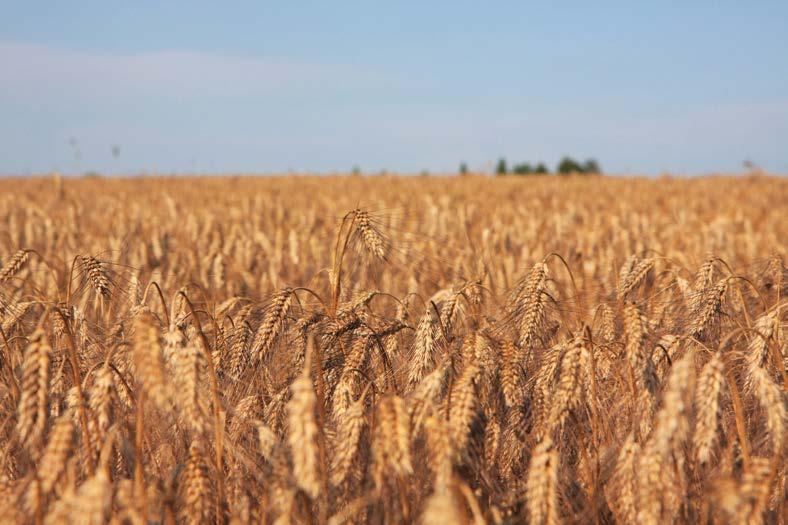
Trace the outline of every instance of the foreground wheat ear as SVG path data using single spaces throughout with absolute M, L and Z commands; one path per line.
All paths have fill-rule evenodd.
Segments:
M 788 314 L 786 257 L 788 180 L 771 178 L 678 180 L 551 178 L 263 178 L 236 178 L 233 183 L 212 179 L 60 180 L 0 181 L 0 482 L 0 523 L 429 524 L 784 524 L 786 513 Z

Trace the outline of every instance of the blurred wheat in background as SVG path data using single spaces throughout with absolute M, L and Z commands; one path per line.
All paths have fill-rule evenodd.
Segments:
M 779 178 L 664 180 L 589 177 L 497 179 L 470 176 L 455 179 L 375 177 L 33 180 L 0 180 L 0 423 L 0 520 L 4 523 L 641 523 L 784 523 L 786 512 L 786 241 L 788 233 L 788 180 Z

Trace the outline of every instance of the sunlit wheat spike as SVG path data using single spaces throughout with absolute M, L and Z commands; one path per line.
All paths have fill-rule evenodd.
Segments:
M 34 447 L 42 436 L 45 428 L 48 414 L 49 385 L 50 377 L 50 363 L 52 351 L 48 338 L 43 329 L 39 328 L 30 336 L 30 342 L 25 350 L 22 368 L 22 377 L 20 397 L 17 412 L 17 432 L 21 443 L 31 442 Z
M 292 394 L 291 399 L 287 405 L 288 417 L 288 441 L 293 459 L 293 475 L 299 487 L 312 498 L 317 498 L 320 493 L 320 476 L 318 454 L 318 429 L 315 412 L 316 398 L 313 383 L 309 373 L 307 361 L 302 372 L 295 380 L 290 387 Z
M 346 313 L 358 311 L 369 305 L 371 300 L 381 292 L 374 290 L 368 290 L 366 291 L 356 292 L 347 307 L 343 306 L 340 310 Z
M 204 454 L 199 444 L 195 441 L 191 444 L 187 461 L 182 473 L 182 492 L 183 504 L 181 510 L 181 519 L 186 523 L 192 523 L 196 524 L 208 522 L 211 518 L 213 503 L 213 490 L 210 473 Z
M 709 325 L 718 314 L 723 303 L 728 286 L 728 278 L 720 280 L 712 287 L 705 292 L 697 305 L 695 310 L 692 315 L 690 327 L 690 334 L 694 336 L 698 336 L 705 332 Z
M 331 481 L 333 485 L 338 486 L 344 481 L 348 474 L 358 451 L 360 437 L 364 424 L 364 396 L 351 404 L 337 420 L 337 431 L 333 449 L 333 455 L 331 463 Z
M 752 457 L 749 467 L 741 476 L 739 481 L 730 476 L 726 476 L 716 479 L 712 484 L 712 493 L 717 504 L 716 509 L 730 523 L 753 525 L 767 522 L 764 518 L 764 512 L 767 507 L 774 508 L 769 503 L 769 480 L 772 469 L 772 459 L 765 457 Z
M 0 270 L 0 285 L 4 284 L 16 275 L 22 269 L 29 258 L 30 251 L 25 249 L 19 250 L 5 262 Z
M 432 305 L 428 304 L 420 320 L 416 330 L 413 346 L 413 357 L 408 376 L 408 382 L 412 389 L 433 367 L 438 344 L 438 328 L 436 325 L 436 316 Z
M 741 477 L 741 491 L 750 498 L 753 504 L 752 510 L 749 514 L 750 520 L 754 522 L 760 522 L 762 512 L 768 508 L 775 508 L 769 500 L 770 478 L 773 474 L 773 459 L 769 457 L 752 457 L 749 468 L 745 470 Z
M 693 440 L 699 462 L 704 463 L 709 461 L 712 454 L 713 448 L 717 434 L 718 422 L 720 407 L 720 394 L 724 381 L 725 368 L 720 354 L 716 352 L 706 364 L 701 371 L 698 381 L 695 397 L 696 423 Z
M 347 409 L 352 399 L 356 396 L 356 392 L 359 382 L 359 376 L 364 373 L 363 366 L 366 359 L 368 350 L 373 341 L 369 334 L 361 334 L 355 338 L 345 358 L 341 374 L 334 393 L 332 415 L 335 420 L 341 419 L 345 410 Z
M 258 419 L 262 416 L 264 403 L 261 395 L 254 394 L 241 399 L 236 405 L 233 411 L 229 429 L 229 434 L 233 440 L 238 440 L 246 429 Z
M 600 328 L 599 332 L 604 342 L 611 342 L 616 338 L 615 315 L 612 308 L 607 304 L 602 304 L 599 310 L 600 324 L 599 322 Z
M 501 425 L 494 419 L 487 422 L 484 435 L 484 461 L 488 468 L 493 469 L 494 470 L 501 439 Z
M 449 486 L 448 485 L 453 474 L 453 464 L 454 456 L 452 442 L 447 422 L 442 418 L 436 414 L 426 418 L 424 426 L 425 426 L 429 456 L 429 466 L 434 478 L 433 486 L 437 488 Z
M 758 366 L 749 370 L 749 379 L 765 416 L 766 427 L 771 438 L 774 452 L 779 453 L 786 449 L 785 428 L 787 422 L 786 397 L 785 391 L 778 386 L 765 369 Z
M 167 409 L 169 404 L 168 383 L 165 377 L 163 356 L 158 323 L 154 315 L 147 308 L 143 308 L 134 318 L 133 327 L 134 334 L 133 343 L 133 358 L 136 380 L 140 382 L 146 393 L 157 406 L 162 409 Z
M 424 525 L 441 525 L 449 523 L 463 523 L 465 520 L 465 513 L 461 504 L 457 499 L 455 492 L 451 488 L 444 486 L 439 486 L 433 492 L 426 501 L 423 512 L 418 522 Z
M 254 309 L 254 304 L 248 304 L 241 309 L 236 316 L 234 322 L 235 324 L 229 339 L 229 348 L 228 355 L 223 362 L 229 363 L 226 367 L 229 374 L 234 377 L 238 377 L 242 372 L 249 361 L 249 356 L 247 349 L 253 333 L 252 329 L 248 321 Z
M 649 439 L 649 445 L 666 454 L 672 450 L 688 436 L 689 426 L 688 416 L 690 411 L 692 395 L 694 394 L 695 376 L 693 359 L 694 351 L 689 348 L 682 357 L 672 367 L 663 396 L 662 405 L 656 416 L 656 423 L 654 431 Z
M 55 504 L 43 520 L 45 525 L 56 525 L 69 524 L 100 525 L 106 522 L 106 517 L 110 509 L 112 490 L 110 479 L 104 470 L 100 470 L 93 476 L 80 485 L 75 493 L 66 494 L 63 499 Z
M 478 365 L 469 363 L 459 377 L 453 387 L 451 394 L 451 409 L 449 419 L 449 429 L 455 451 L 460 455 L 465 449 L 468 442 L 468 435 L 473 421 L 476 415 L 478 403 L 476 391 L 476 381 L 481 371 Z
M 88 402 L 91 416 L 91 436 L 98 442 L 103 442 L 112 421 L 113 399 L 113 393 L 115 389 L 114 378 L 111 369 L 107 366 L 103 366 L 97 370 L 95 374 L 92 388 L 90 389 Z
M 559 370 L 559 366 L 568 347 L 567 343 L 560 343 L 543 352 L 540 366 L 533 379 L 533 394 L 532 401 L 535 405 L 537 419 L 547 418 L 551 409 L 549 399 L 552 395 L 557 379 L 557 374 Z
M 218 289 L 224 288 L 226 283 L 226 266 L 221 253 L 216 253 L 212 260 L 211 273 L 214 287 Z
M 41 490 L 44 494 L 48 494 L 65 470 L 67 460 L 72 451 L 72 447 L 74 443 L 74 414 L 70 411 L 66 411 L 57 419 L 52 427 L 40 464 L 39 475 Z
M 382 486 L 387 473 L 403 476 L 411 474 L 414 469 L 411 462 L 410 437 L 410 426 L 403 400 L 399 397 L 390 395 L 381 399 L 378 405 L 373 451 L 375 466 L 375 478 L 377 486 Z
M 643 369 L 645 357 L 645 329 L 643 316 L 638 307 L 635 303 L 630 303 L 625 306 L 624 313 L 624 328 L 626 339 L 626 354 L 630 365 L 636 374 Z
M 718 259 L 714 254 L 708 254 L 702 265 L 698 269 L 692 288 L 696 292 L 703 292 L 713 285 L 714 281 L 714 277 L 715 265 Z
M 44 523 L 48 525 L 75 524 L 100 525 L 106 523 L 111 509 L 113 493 L 113 488 L 109 473 L 108 464 L 110 456 L 114 448 L 115 439 L 111 437 L 105 440 L 100 453 L 99 462 L 94 474 L 90 476 L 75 489 L 73 485 L 68 487 L 62 497 L 54 503 L 44 517 Z
M 383 236 L 379 229 L 375 226 L 370 218 L 369 214 L 366 210 L 358 209 L 354 211 L 354 224 L 357 232 L 361 240 L 361 244 L 366 252 L 379 259 L 386 260 L 390 248 L 388 239 Z
M 619 271 L 617 289 L 620 290 L 624 288 L 627 281 L 630 275 L 639 262 L 639 257 L 635 254 L 631 254 L 625 261 L 622 265 Z
M 274 449 L 279 441 L 277 436 L 271 428 L 259 421 L 256 426 L 258 437 L 258 442 L 261 453 L 266 460 L 272 461 Z
M 670 466 L 659 450 L 652 446 L 644 448 L 639 456 L 636 472 L 637 480 L 637 502 L 635 522 L 650 525 L 657 525 L 671 513 L 666 508 L 666 503 L 668 499 L 668 492 L 677 489 L 668 482 L 674 481 L 672 473 L 665 472 Z
M 224 362 L 228 363 L 226 368 L 228 373 L 233 377 L 238 378 L 248 364 L 249 358 L 247 351 L 249 342 L 253 334 L 251 327 L 246 321 L 242 321 L 235 328 L 232 334 L 231 343 L 229 350 L 229 354 Z
M 623 281 L 619 283 L 618 295 L 619 301 L 625 297 L 631 292 L 644 280 L 647 275 L 654 267 L 656 259 L 650 258 L 639 261 L 627 274 Z
M 285 323 L 293 298 L 293 290 L 290 288 L 285 288 L 274 295 L 252 342 L 252 355 L 256 363 L 262 360 L 272 348 Z
M 500 373 L 501 386 L 503 391 L 505 402 L 510 407 L 519 405 L 523 400 L 524 395 L 523 388 L 523 378 L 521 358 L 521 353 L 513 341 L 504 341 L 501 346 L 501 359 L 502 363 Z
M 545 314 L 546 286 L 549 271 L 547 266 L 543 263 L 537 263 L 531 270 L 525 282 L 518 287 L 519 291 L 515 296 L 514 300 L 515 314 L 519 320 L 519 346 L 525 349 L 530 348 L 536 338 Z
M 107 298 L 111 292 L 112 281 L 110 279 L 104 264 L 93 256 L 80 256 L 79 261 L 83 272 L 90 286 L 97 295 Z
M 460 295 L 459 293 L 454 293 L 445 301 L 444 301 L 440 308 L 440 322 L 446 332 L 450 334 L 457 312 Z
M 618 521 L 622 523 L 635 523 L 637 512 L 637 472 L 640 447 L 634 438 L 633 434 L 630 434 L 619 451 L 610 481 L 605 487 L 606 498 Z
M 548 525 L 561 523 L 559 503 L 559 489 L 558 485 L 559 457 L 558 451 L 549 437 L 545 437 L 534 448 L 529 466 L 527 480 L 527 506 L 530 523 Z
M 131 272 L 127 288 L 127 295 L 130 308 L 134 311 L 139 308 L 142 298 L 142 284 L 138 272 Z
M 441 393 L 445 386 L 448 369 L 448 363 L 443 363 L 427 375 L 422 380 L 416 387 L 410 396 L 408 409 L 410 415 L 412 428 L 414 435 L 419 434 L 420 430 L 424 423 L 425 419 L 431 412 Z
M 757 333 L 753 334 L 747 347 L 745 358 L 746 358 L 747 368 L 751 370 L 756 367 L 764 367 L 768 359 L 770 344 L 779 344 L 781 337 L 781 327 L 779 315 L 779 310 L 775 308 L 759 317 L 755 322 L 753 328 Z M 749 378 L 747 384 L 749 388 Z
M 203 355 L 195 336 L 192 340 L 184 340 L 174 346 L 171 362 L 174 375 L 174 385 L 173 398 L 182 414 L 184 423 L 190 426 L 194 432 L 200 434 L 205 430 L 207 422 L 205 394 L 202 385 L 202 376 L 205 365 Z M 180 333 L 177 328 L 171 328 L 167 336 Z
M 579 332 L 575 337 L 561 360 L 559 380 L 556 386 L 551 404 L 551 409 L 547 423 L 547 428 L 552 430 L 561 428 L 573 407 L 578 405 L 581 387 L 579 375 L 583 367 L 583 361 L 588 359 L 588 349 L 586 348 L 583 333 Z
M 688 437 L 690 409 L 694 392 L 695 375 L 694 370 L 694 352 L 690 349 L 672 367 L 662 399 L 662 405 L 656 416 L 654 427 L 644 447 L 638 463 L 638 496 L 640 504 L 637 515 L 637 521 L 641 523 L 653 524 L 662 523 L 667 516 L 672 516 L 683 497 L 684 487 L 683 472 L 671 468 L 671 464 L 680 452 Z

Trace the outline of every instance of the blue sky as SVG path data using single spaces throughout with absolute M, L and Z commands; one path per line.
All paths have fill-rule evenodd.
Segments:
M 474 169 L 489 167 L 501 155 L 511 161 L 543 161 L 553 166 L 562 155 L 597 158 L 607 172 L 640 174 L 736 172 L 747 159 L 772 172 L 788 173 L 788 2 L 419 2 L 61 2 L 0 2 L 0 175 L 57 170 L 68 174 L 94 170 L 108 173 L 346 171 L 357 165 L 365 171 L 443 172 L 455 170 L 461 160 Z

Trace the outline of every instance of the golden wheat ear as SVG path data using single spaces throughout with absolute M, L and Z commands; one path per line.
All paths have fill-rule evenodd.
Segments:
M 356 230 L 356 235 L 360 241 L 358 244 L 361 248 L 363 252 L 375 258 L 385 261 L 389 255 L 390 249 L 390 241 L 382 232 L 379 226 L 374 223 L 370 216 L 369 211 L 358 209 L 353 212 L 355 219 L 354 223 Z
M 149 309 L 144 308 L 134 317 L 133 326 L 132 355 L 135 373 L 135 377 L 146 394 L 158 407 L 164 410 L 169 409 L 170 393 L 164 367 L 164 360 L 161 339 L 161 331 L 157 319 Z
M 104 264 L 93 256 L 80 256 L 79 261 L 81 269 L 81 274 L 88 283 L 95 293 L 99 296 L 107 298 L 110 294 L 111 288 L 113 286 L 106 268 Z
M 38 328 L 30 337 L 30 341 L 25 351 L 22 367 L 22 381 L 17 413 L 17 434 L 21 443 L 29 445 L 33 451 L 37 447 L 45 429 L 49 413 L 50 366 L 52 351 L 47 334 L 42 328 Z
M 14 253 L 2 266 L 0 270 L 0 285 L 4 284 L 20 272 L 29 259 L 30 250 L 21 249 Z
M 318 448 L 319 431 L 316 418 L 316 396 L 310 372 L 311 362 L 311 355 L 308 355 L 301 373 L 290 386 L 291 398 L 287 405 L 288 419 L 288 440 L 293 462 L 293 475 L 299 487 L 312 499 L 317 499 L 321 491 L 320 455 Z
M 331 483 L 335 486 L 341 485 L 346 479 L 357 456 L 361 435 L 365 422 L 365 395 L 368 389 L 364 390 L 359 399 L 349 404 L 347 408 L 338 418 L 336 436 L 334 445 L 330 471 L 331 475 Z
M 527 506 L 530 523 L 545 525 L 553 525 L 561 522 L 559 502 L 559 453 L 550 437 L 545 437 L 534 448 L 529 466 L 527 480 Z
M 274 294 L 265 312 L 263 319 L 251 343 L 252 358 L 255 363 L 261 362 L 270 351 L 283 328 L 285 324 L 287 316 L 293 301 L 294 294 L 292 288 L 286 288 Z
M 696 450 L 697 460 L 701 463 L 708 463 L 713 455 L 715 442 L 717 437 L 718 422 L 720 409 L 720 395 L 725 379 L 725 367 L 720 354 L 716 352 L 709 361 L 705 364 L 700 373 L 695 398 L 696 422 L 693 440 Z
M 180 510 L 180 517 L 186 523 L 200 524 L 212 521 L 213 497 L 213 489 L 209 467 L 201 445 L 196 441 L 190 445 L 186 464 L 182 472 L 180 485 L 182 502 Z

